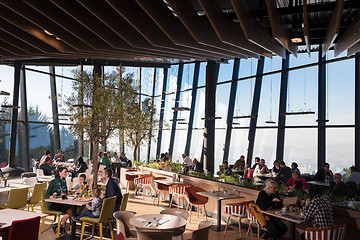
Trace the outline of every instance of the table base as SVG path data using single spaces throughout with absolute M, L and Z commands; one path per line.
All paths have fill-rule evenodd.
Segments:
M 217 232 L 224 231 L 225 229 L 225 225 L 219 225 L 221 226 L 213 225 L 210 227 L 211 230 Z M 232 230 L 232 229 L 228 227 L 227 231 Z

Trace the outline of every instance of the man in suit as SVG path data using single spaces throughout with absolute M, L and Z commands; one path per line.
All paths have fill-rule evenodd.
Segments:
M 102 176 L 102 181 L 106 186 L 106 194 L 101 196 L 102 198 L 106 197 L 105 198 L 116 196 L 116 201 L 114 211 L 119 211 L 122 199 L 122 196 L 121 191 L 119 185 L 112 177 L 112 171 L 110 168 L 106 168 L 102 171 L 101 178 Z

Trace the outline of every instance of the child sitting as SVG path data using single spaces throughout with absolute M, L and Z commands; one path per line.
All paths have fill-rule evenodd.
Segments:
M 77 184 L 74 188 L 76 193 L 83 192 L 85 189 L 86 191 L 87 186 L 85 185 L 87 184 L 86 180 L 86 176 L 85 174 L 81 174 L 79 177 L 79 184 Z
M 102 200 L 100 197 L 101 191 L 97 188 L 93 188 L 92 194 L 93 198 L 92 202 L 87 204 L 86 207 L 89 210 L 87 211 L 86 211 L 79 216 L 73 218 L 74 221 L 79 222 L 81 218 L 86 216 L 92 218 L 96 218 L 100 216 L 102 204 Z

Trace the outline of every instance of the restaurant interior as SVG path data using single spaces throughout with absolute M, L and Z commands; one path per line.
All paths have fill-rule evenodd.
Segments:
M 11 240 L 24 239 L 140 239 L 202 239 L 357 239 L 360 231 L 360 1 L 352 0 L 63 0 L 13 0 L 0 3 L 0 237 Z

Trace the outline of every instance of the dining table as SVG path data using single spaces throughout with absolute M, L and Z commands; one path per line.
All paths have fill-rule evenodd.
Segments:
M 209 191 L 205 192 L 196 192 L 196 194 L 210 198 L 216 199 L 217 201 L 217 223 L 215 231 L 222 231 L 221 218 L 221 201 L 224 200 L 235 199 L 240 198 L 244 198 L 244 197 L 243 195 L 242 197 L 238 191 L 239 194 L 236 194 L 231 191 Z
M 271 216 L 290 222 L 290 238 L 291 240 L 295 240 L 296 238 L 296 224 L 299 224 L 305 222 L 305 220 L 301 217 L 299 213 L 293 212 L 283 212 L 278 209 L 272 209 L 270 210 L 261 210 L 261 212 L 267 215 Z
M 13 221 L 20 220 L 22 220 L 37 217 L 41 217 L 39 218 L 45 217 L 48 215 L 46 214 L 33 212 L 21 210 L 11 209 L 2 209 L 4 210 L 0 210 L 0 230 L 4 229 L 8 232 L 11 226 Z M 39 231 L 39 229 L 36 230 Z
M 313 185 L 315 185 L 325 187 L 329 187 L 330 185 L 330 183 L 329 182 L 315 181 L 309 181 L 306 183 Z
M 178 229 L 184 227 L 187 223 L 187 221 L 183 218 L 179 216 L 172 215 L 166 214 L 144 214 L 146 215 L 141 215 L 133 217 L 129 220 L 130 224 L 132 224 L 138 230 L 165 230 L 170 231 Z
M 77 215 L 77 208 L 80 207 L 84 206 L 88 203 L 91 203 L 91 199 L 87 200 L 83 200 L 67 199 L 62 199 L 61 197 L 57 197 L 55 198 L 51 198 L 45 199 L 45 202 L 48 202 L 60 204 L 69 205 L 74 207 L 74 211 L 73 212 L 75 218 Z M 70 237 L 72 238 L 70 239 L 78 239 L 80 238 L 76 236 L 76 222 L 74 221 L 72 221 L 72 225 Z

